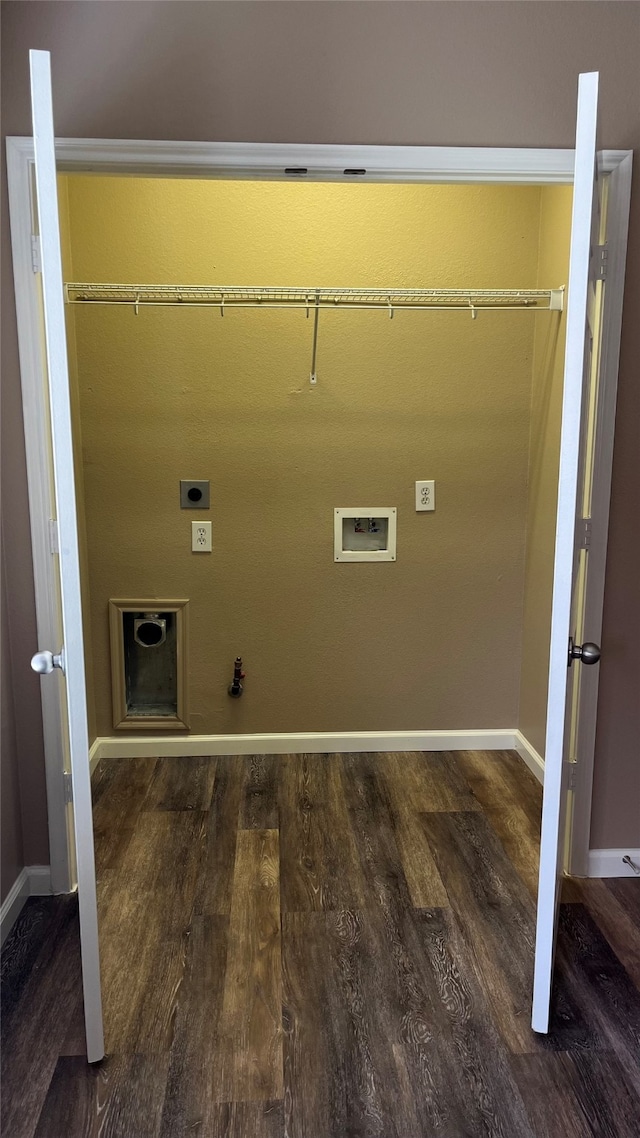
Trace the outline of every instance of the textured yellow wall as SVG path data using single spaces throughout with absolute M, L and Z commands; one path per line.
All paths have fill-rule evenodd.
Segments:
M 317 389 L 308 386 L 312 328 L 301 313 L 178 310 L 95 308 L 76 308 L 98 734 L 112 734 L 106 601 L 111 596 L 188 596 L 191 601 L 191 730 L 199 732 L 512 727 L 518 715 L 532 358 L 535 320 L 530 314 L 438 314 L 326 313 L 320 319 Z M 525 288 L 536 281 L 541 190 L 534 187 L 328 185 L 68 177 L 74 279 L 92 281 Z M 332 559 L 332 508 L 360 503 L 398 507 L 398 558 L 395 563 L 336 565 Z M 211 478 L 211 513 L 179 510 L 178 479 Z M 413 482 L 421 477 L 437 480 L 437 508 L 434 514 L 415 514 Z M 190 553 L 190 523 L 207 516 L 213 521 L 213 555 Z M 247 677 L 243 699 L 231 702 L 226 693 L 236 653 L 245 660 Z
M 544 756 L 554 554 L 563 383 L 565 312 L 561 314 L 534 315 L 535 326 L 529 469 L 529 492 L 525 578 L 522 663 L 519 728 L 539 753 Z M 572 186 L 545 186 L 541 192 L 539 255 L 539 284 L 551 280 L 567 282 L 568 272 L 572 192 Z

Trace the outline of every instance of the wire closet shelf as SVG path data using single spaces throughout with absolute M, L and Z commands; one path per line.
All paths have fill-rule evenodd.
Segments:
M 341 309 L 386 311 L 391 318 L 396 311 L 464 311 L 473 315 L 481 311 L 533 310 L 559 311 L 563 309 L 564 289 L 401 289 L 229 286 L 197 286 L 76 283 L 65 284 L 66 302 L 72 304 L 123 305 L 133 307 L 136 313 L 144 306 L 206 307 L 218 308 L 223 316 L 226 308 L 298 309 L 312 311 Z

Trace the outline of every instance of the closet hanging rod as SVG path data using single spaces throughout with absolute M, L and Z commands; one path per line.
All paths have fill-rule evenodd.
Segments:
M 222 315 L 227 308 L 264 308 L 313 310 L 322 309 L 385 310 L 392 316 L 395 310 L 464 311 L 546 310 L 563 311 L 564 287 L 549 289 L 405 289 L 264 287 L 252 286 L 182 286 L 107 284 L 69 282 L 65 284 L 66 302 L 71 304 L 126 305 L 138 310 L 142 306 L 209 307 L 219 309 Z

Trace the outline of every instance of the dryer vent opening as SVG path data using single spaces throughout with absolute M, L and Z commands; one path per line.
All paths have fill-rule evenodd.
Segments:
M 156 614 L 149 614 L 141 618 L 134 619 L 134 638 L 137 644 L 143 647 L 148 648 L 156 647 L 162 644 L 166 641 L 167 629 L 167 622 L 166 618 L 161 618 Z
M 113 711 L 114 728 L 126 729 L 131 727 L 145 729 L 188 728 L 187 698 L 188 676 L 187 600 L 172 601 L 155 599 L 155 603 L 111 600 L 109 604 L 110 616 Z

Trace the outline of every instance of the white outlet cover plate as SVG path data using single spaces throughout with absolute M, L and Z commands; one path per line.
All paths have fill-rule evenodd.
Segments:
M 212 552 L 212 523 L 209 521 L 193 521 L 191 524 L 191 536 L 192 534 L 191 549 L 194 552 Z
M 423 480 L 415 482 L 415 508 L 417 512 L 431 511 L 435 510 L 435 480 Z

